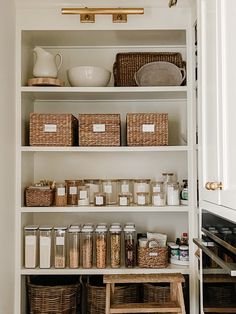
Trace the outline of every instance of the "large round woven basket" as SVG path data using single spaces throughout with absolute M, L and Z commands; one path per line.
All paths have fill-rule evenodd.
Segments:
M 105 313 L 105 306 L 106 296 L 105 285 L 97 284 L 98 285 L 92 284 L 87 284 L 87 314 L 101 314 Z M 115 286 L 114 299 L 112 296 L 114 294 L 111 294 L 111 299 L 112 304 L 133 303 L 139 302 L 140 297 L 140 286 L 136 284 L 128 284 L 124 285 L 117 285 Z
M 74 280 L 74 279 L 62 276 L 38 276 L 36 277 L 32 277 L 27 279 L 27 289 L 29 310 L 28 313 L 31 314 L 72 314 L 79 314 L 80 292 L 80 284 Z

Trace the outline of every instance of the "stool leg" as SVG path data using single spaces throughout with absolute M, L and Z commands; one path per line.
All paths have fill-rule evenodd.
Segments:
M 177 299 L 178 288 L 176 283 L 170 283 L 170 295 L 171 301 L 176 301 Z
M 111 288 L 109 283 L 107 283 L 106 286 L 106 310 L 105 312 L 106 314 L 110 314 L 110 305 L 111 299 L 110 301 L 111 293 Z
M 181 308 L 181 314 L 185 314 L 186 313 L 185 311 L 185 307 L 183 294 L 182 285 L 183 284 L 179 283 L 177 285 L 178 290 L 177 297 L 179 304 Z

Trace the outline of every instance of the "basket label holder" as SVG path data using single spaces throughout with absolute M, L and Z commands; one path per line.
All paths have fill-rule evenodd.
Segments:
M 142 132 L 145 133 L 154 133 L 155 131 L 155 125 L 153 124 L 142 124 Z

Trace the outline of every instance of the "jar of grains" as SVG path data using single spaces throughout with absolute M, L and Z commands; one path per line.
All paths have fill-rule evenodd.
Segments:
M 95 231 L 96 237 L 96 267 L 99 268 L 106 268 L 107 264 L 107 227 L 104 225 L 98 225 Z
M 34 225 L 30 225 L 32 226 L 26 226 L 24 227 L 25 247 L 25 268 L 36 268 L 37 264 L 37 256 L 38 254 L 37 250 L 38 244 L 37 246 L 38 236 L 38 226 Z
M 111 268 L 117 268 L 121 267 L 121 234 L 122 230 L 120 224 L 113 224 L 115 225 L 111 225 L 110 230 L 110 256 Z
M 66 206 L 67 204 L 67 194 L 66 185 L 64 184 L 57 184 L 55 190 L 55 206 Z
M 79 186 L 78 187 L 78 206 L 88 206 L 90 202 L 89 201 L 89 186 L 83 185 Z
M 69 248 L 69 268 L 70 268 L 74 269 L 79 267 L 80 255 L 80 227 L 78 226 L 73 226 L 72 224 L 68 230 Z
M 134 203 L 137 204 L 138 202 L 138 195 L 136 194 L 141 193 L 148 193 L 149 195 L 150 191 L 150 180 L 148 179 L 142 179 L 138 180 L 134 180 L 134 196 L 133 194 L 134 199 Z
M 68 227 L 64 226 L 56 227 L 54 227 L 54 267 L 57 268 L 65 268 L 66 266 L 66 246 L 67 228 Z
M 85 268 L 92 268 L 93 266 L 93 236 L 94 228 L 90 225 L 84 225 L 82 229 L 82 244 L 81 248 L 82 262 L 82 267 Z
M 47 269 L 51 267 L 51 263 L 52 247 L 52 226 L 41 226 L 39 229 L 39 250 L 40 254 L 39 263 L 39 267 Z
M 169 182 L 167 185 L 167 205 L 173 206 L 177 206 L 181 203 L 180 202 L 179 184 L 180 183 L 176 182 L 173 183 Z
M 68 205 L 72 205 L 77 206 L 78 204 L 78 186 L 79 186 L 81 181 L 79 180 L 65 180 L 67 188 L 67 203 Z
M 117 190 L 118 192 L 117 185 L 117 180 L 103 180 L 102 183 L 102 190 L 106 195 L 106 204 L 108 205 L 112 205 L 117 204 Z
M 126 225 L 124 229 L 125 248 L 125 266 L 129 268 L 131 268 L 135 267 L 136 256 L 135 235 L 135 227 L 131 225 Z
M 90 204 L 93 204 L 94 202 L 94 197 L 95 193 L 99 193 L 100 191 L 101 181 L 96 179 L 86 179 L 88 180 L 84 180 L 84 184 L 89 187 L 89 200 Z

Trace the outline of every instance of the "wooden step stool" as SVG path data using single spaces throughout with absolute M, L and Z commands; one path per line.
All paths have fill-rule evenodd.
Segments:
M 185 308 L 182 288 L 182 284 L 185 280 L 182 274 L 155 274 L 153 275 L 104 275 L 103 280 L 106 285 L 106 314 L 119 313 L 172 313 L 185 314 Z M 119 283 L 170 283 L 170 295 L 171 299 L 170 302 L 162 304 L 158 303 L 130 303 L 115 305 L 111 305 L 111 289 L 113 294 L 115 285 Z

